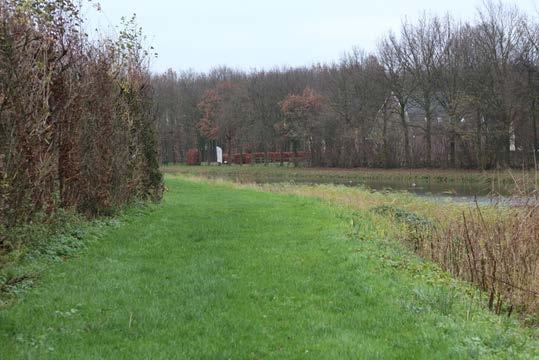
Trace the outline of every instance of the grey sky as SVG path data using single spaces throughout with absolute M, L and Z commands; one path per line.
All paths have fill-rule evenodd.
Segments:
M 154 71 L 163 71 L 167 69 L 206 71 L 218 65 L 222 65 L 249 70 L 255 68 L 269 68 L 286 65 L 290 66 L 305 65 L 336 60 L 345 52 L 355 46 L 368 50 L 373 50 L 381 36 L 387 33 L 390 29 L 397 30 L 403 18 L 414 19 L 423 11 L 439 14 L 450 12 L 456 17 L 465 19 L 473 17 L 482 0 L 409 0 L 405 1 L 385 0 L 274 0 L 270 1 L 240 0 L 193 0 L 189 1 L 153 0 L 98 0 L 103 10 L 101 15 L 92 10 L 85 10 L 92 27 L 98 26 L 102 29 L 118 24 L 122 15 L 128 16 L 135 13 L 151 44 L 155 46 L 159 54 L 152 66 Z M 537 0 L 515 0 L 510 1 L 532 16 L 537 16 Z

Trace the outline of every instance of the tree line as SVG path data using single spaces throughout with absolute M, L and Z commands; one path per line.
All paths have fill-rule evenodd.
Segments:
M 221 66 L 207 73 L 169 71 L 151 78 L 156 90 L 160 159 L 164 163 L 185 161 L 188 149 L 198 148 L 204 160 L 212 160 L 213 148 L 218 144 L 228 153 L 307 151 L 312 166 L 367 167 L 448 167 L 461 168 L 530 167 L 535 164 L 539 149 L 537 117 L 539 96 L 539 24 L 517 8 L 500 2 L 486 2 L 472 22 L 460 21 L 448 15 L 442 17 L 424 14 L 415 22 L 403 21 L 399 33 L 390 33 L 381 40 L 376 51 L 370 54 L 355 48 L 335 63 L 293 68 L 279 68 L 246 72 Z
M 136 199 L 160 198 L 162 183 L 158 162 L 154 104 L 148 64 L 150 55 L 143 45 L 143 36 L 134 19 L 125 19 L 117 37 L 90 40 L 85 31 L 79 3 L 71 0 L 0 0 L 0 247 L 8 246 L 6 234 L 10 228 L 32 222 L 38 214 L 51 217 L 60 209 L 69 209 L 90 215 L 105 214 L 117 207 Z

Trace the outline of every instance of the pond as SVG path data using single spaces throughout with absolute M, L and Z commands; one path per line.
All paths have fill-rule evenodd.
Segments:
M 399 171 L 385 172 L 364 170 L 324 169 L 304 169 L 248 167 L 220 167 L 202 166 L 200 167 L 187 167 L 173 168 L 175 172 L 190 174 L 211 178 L 227 179 L 241 183 L 255 183 L 259 184 L 276 183 L 317 184 L 327 184 L 342 185 L 351 187 L 360 186 L 376 191 L 390 191 L 397 192 L 404 191 L 438 202 L 476 202 L 484 204 L 494 203 L 520 204 L 524 201 L 512 199 L 508 196 L 513 191 L 509 181 L 499 181 L 494 185 L 492 176 L 486 176 L 476 173 L 457 173 L 418 171 L 409 172 Z
M 502 196 L 492 196 L 492 192 L 489 185 L 482 183 L 464 184 L 424 183 L 417 184 L 413 182 L 411 183 L 403 181 L 383 181 L 366 179 L 360 184 L 358 184 L 377 191 L 406 191 L 414 194 L 423 197 L 439 202 L 449 201 L 460 202 L 472 202 L 487 203 L 503 201 L 509 201 L 508 196 L 503 196 L 508 194 L 508 190 L 502 191 Z
M 316 182 L 317 183 L 323 183 L 350 186 L 350 187 L 359 186 L 365 187 L 374 191 L 394 192 L 403 191 L 411 193 L 431 201 L 440 202 L 454 202 L 488 204 L 503 204 L 513 206 L 523 205 L 527 203 L 536 203 L 539 199 L 535 198 L 515 198 L 509 196 L 510 192 L 510 188 L 499 188 L 497 192 L 493 192 L 490 185 L 482 182 L 470 183 L 452 184 L 442 183 L 418 183 L 406 181 L 370 179 L 363 179 L 361 180 L 332 181 Z M 303 183 L 300 181 L 294 181 L 297 183 Z
M 234 176 L 231 174 L 206 174 L 205 176 L 212 178 L 223 178 L 244 183 L 259 183 L 257 184 L 289 182 L 299 184 L 328 184 L 350 186 L 350 187 L 361 186 L 377 191 L 405 191 L 437 201 L 475 202 L 476 200 L 480 203 L 488 203 L 494 201 L 504 200 L 505 196 L 499 197 L 493 200 L 491 188 L 488 184 L 480 182 L 471 184 L 439 183 L 417 183 L 406 181 L 371 179 L 367 178 L 363 179 L 349 179 L 341 177 L 336 177 L 332 178 L 326 177 L 299 176 L 292 174 L 283 178 L 280 173 L 273 176 L 266 174 L 243 174 L 240 176 Z M 502 195 L 507 195 L 509 190 L 501 191 Z

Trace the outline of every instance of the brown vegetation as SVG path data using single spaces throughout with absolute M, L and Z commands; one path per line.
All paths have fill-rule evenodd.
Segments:
M 5 230 L 32 221 L 37 212 L 52 216 L 58 208 L 72 209 L 89 214 L 101 214 L 136 198 L 160 198 L 162 182 L 157 162 L 156 140 L 154 136 L 152 91 L 148 69 L 148 54 L 142 47 L 142 36 L 133 19 L 126 21 L 117 39 L 104 39 L 91 43 L 84 33 L 79 6 L 70 0 L 40 0 L 34 1 L 0 0 L 0 229 Z M 0 245 L 5 247 L 9 245 L 5 236 L 0 238 Z
M 489 298 L 488 302 L 489 308 L 499 314 L 505 312 L 510 315 L 514 308 L 519 312 L 539 314 L 539 205 L 535 203 L 513 209 L 508 209 L 486 220 L 481 209 L 477 208 L 464 211 L 460 221 L 454 219 L 447 224 L 445 230 L 429 241 L 433 246 L 422 249 L 455 275 L 475 283 L 484 291 L 488 293 Z

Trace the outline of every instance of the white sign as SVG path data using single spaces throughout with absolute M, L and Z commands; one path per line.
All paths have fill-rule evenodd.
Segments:
M 216 151 L 217 163 L 223 164 L 223 151 L 221 147 L 216 147 Z

